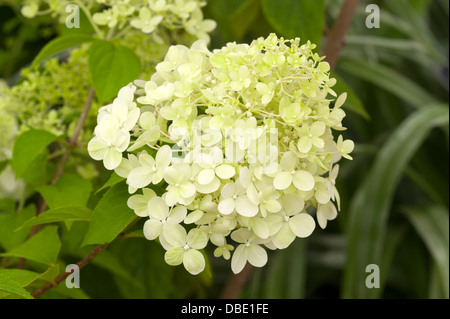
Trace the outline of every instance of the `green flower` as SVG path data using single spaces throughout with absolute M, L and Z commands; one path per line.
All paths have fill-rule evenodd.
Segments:
M 198 229 L 191 229 L 187 235 L 185 229 L 179 225 L 167 225 L 167 234 L 165 238 L 172 247 L 165 252 L 165 260 L 169 265 L 176 266 L 182 264 L 190 274 L 196 275 L 203 271 L 205 267 L 205 260 L 201 252 L 197 250 L 202 249 L 207 245 L 208 239 L 206 234 Z

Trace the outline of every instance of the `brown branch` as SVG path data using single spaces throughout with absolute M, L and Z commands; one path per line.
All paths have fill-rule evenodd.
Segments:
M 88 95 L 85 104 L 74 131 L 68 142 L 68 147 L 60 160 L 56 171 L 49 185 L 54 185 L 59 179 L 62 175 L 67 161 L 72 151 L 77 145 L 77 141 L 88 115 L 93 101 L 95 96 L 95 91 L 93 87 L 90 87 Z M 47 206 L 46 202 L 41 195 L 38 200 L 36 216 L 41 214 L 46 210 Z M 40 225 L 35 225 L 32 229 L 30 233 L 29 238 L 33 237 L 40 229 Z M 21 258 L 18 263 L 16 267 L 18 269 L 23 269 L 25 266 L 26 258 Z
M 54 185 L 59 179 L 62 175 L 67 161 L 72 151 L 77 145 L 77 141 L 88 115 L 93 101 L 95 96 L 95 91 L 93 87 L 91 87 L 88 94 L 85 104 L 74 131 L 68 142 L 68 146 L 59 163 L 56 171 L 49 185 Z M 38 206 L 37 215 L 39 215 L 43 213 L 47 207 L 46 203 L 44 199 L 41 200 Z
M 353 19 L 354 14 L 359 3 L 359 0 L 345 0 L 341 8 L 341 10 L 332 28 L 329 33 L 323 53 L 326 57 L 326 61 L 330 64 L 331 69 L 334 69 L 338 59 L 340 52 L 344 45 L 345 41 L 345 37 L 349 27 Z
M 37 299 L 41 296 L 46 292 L 60 284 L 63 281 L 72 273 L 70 272 L 64 272 L 60 274 L 53 280 L 53 281 L 46 284 L 38 289 L 32 293 L 32 296 Z M 109 243 L 105 243 L 96 247 L 94 250 L 77 263 L 76 265 L 81 269 L 91 262 L 95 257 L 108 247 Z
M 95 96 L 95 91 L 93 87 L 91 87 L 88 94 L 83 110 L 78 121 L 75 129 L 69 141 L 69 146 L 60 161 L 58 167 L 52 180 L 51 185 L 55 184 L 56 182 L 61 176 L 64 170 L 65 165 L 69 156 L 72 151 L 77 145 L 77 141 L 88 115 L 93 101 Z
M 231 274 L 227 282 L 223 291 L 220 296 L 220 299 L 235 299 L 239 298 L 242 292 L 250 278 L 254 268 L 251 264 L 247 263 L 241 272 L 237 274 Z
M 81 269 L 87 265 L 98 255 L 110 245 L 116 238 L 121 237 L 126 238 L 124 235 L 127 230 L 131 228 L 134 224 L 141 219 L 137 217 L 125 228 L 123 232 L 116 236 L 113 240 L 108 243 L 103 244 L 99 245 L 90 253 L 78 262 L 76 265 Z M 43 294 L 49 290 L 57 286 L 68 277 L 72 273 L 64 272 L 56 277 L 53 281 L 46 284 L 35 291 L 31 294 L 35 298 L 39 298 Z

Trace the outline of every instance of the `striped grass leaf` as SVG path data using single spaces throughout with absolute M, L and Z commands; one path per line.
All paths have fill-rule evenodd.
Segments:
M 436 265 L 436 269 L 441 287 L 445 294 L 445 298 L 449 298 L 449 222 L 448 209 L 442 206 L 431 206 L 431 207 L 420 209 L 416 207 L 407 209 L 404 211 L 406 216 L 422 239 L 429 251 Z
M 435 104 L 439 102 L 436 98 L 409 79 L 391 69 L 391 68 L 377 64 L 370 64 L 362 60 L 353 59 L 352 61 L 344 60 L 339 63 L 339 68 L 353 75 L 369 82 L 374 85 L 382 88 L 407 102 L 416 108 L 423 108 L 431 104 Z
M 365 270 L 367 265 L 372 264 L 382 265 L 383 251 L 385 247 L 384 241 L 391 203 L 399 181 L 408 163 L 427 136 L 430 130 L 434 127 L 448 124 L 449 118 L 449 111 L 447 106 L 435 105 L 418 110 L 407 118 L 392 134 L 380 150 L 364 181 L 354 196 L 350 206 L 349 221 L 347 231 L 348 235 L 347 262 L 342 290 L 342 298 L 374 298 L 377 294 L 376 289 L 368 289 L 365 285 L 366 275 Z M 381 269 L 381 275 L 387 275 L 387 269 Z

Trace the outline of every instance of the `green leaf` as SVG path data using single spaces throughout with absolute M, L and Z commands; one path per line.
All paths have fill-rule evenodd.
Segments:
M 48 226 L 29 239 L 21 245 L 5 253 L 1 254 L 3 256 L 8 256 L 13 257 L 24 258 L 38 262 L 44 264 L 50 265 L 56 262 L 61 245 L 59 237 L 57 233 L 57 226 Z
M 110 177 L 101 188 L 96 191 L 95 194 L 97 194 L 104 190 L 113 186 L 120 182 L 124 181 L 125 179 L 121 177 L 114 172 L 113 172 Z
M 5 276 L 19 284 L 21 287 L 25 287 L 29 285 L 38 279 L 41 275 L 41 274 L 34 272 L 26 270 L 20 269 L 0 269 L 0 276 Z M 10 295 L 10 293 L 5 291 L 0 291 L 0 299 Z
M 74 35 L 69 35 L 55 38 L 46 44 L 39 53 L 36 57 L 32 63 L 32 68 L 45 60 L 60 52 L 73 47 L 78 46 L 82 44 L 93 40 L 92 36 L 84 34 L 72 34 Z
M 93 264 L 106 270 L 111 272 L 111 273 L 120 277 L 126 280 L 130 283 L 136 288 L 142 289 L 142 283 L 135 278 L 133 273 L 127 268 L 123 266 L 122 261 L 122 256 L 118 256 L 114 254 L 107 250 L 105 250 L 92 261 Z M 93 249 L 91 248 L 82 250 L 86 253 L 84 254 L 77 255 L 81 258 L 83 257 Z
M 260 11 L 260 0 L 246 0 L 241 4 L 237 10 L 233 12 L 233 13 L 229 18 L 230 22 L 229 24 L 231 29 L 238 38 L 242 38 L 246 33 L 257 17 Z
M 13 280 L 5 275 L 0 273 L 0 291 L 5 291 L 12 294 L 17 295 L 26 299 L 34 299 L 28 291 L 23 288 L 22 287 L 19 283 Z
M 28 227 L 23 228 L 17 231 L 15 231 L 18 227 L 22 226 L 26 221 L 34 217 L 36 213 L 35 207 L 34 205 L 30 205 L 18 213 L 13 211 L 9 213 L 4 213 L 0 214 L 0 245 L 6 250 L 10 250 L 18 246 L 25 241 L 28 236 L 31 229 Z
M 0 213 L 3 212 L 12 212 L 14 211 L 16 207 L 16 203 L 14 199 L 8 198 L 4 198 L 0 200 Z
M 440 103 L 437 99 L 415 83 L 402 75 L 385 66 L 377 64 L 371 64 L 366 61 L 354 59 L 350 61 L 340 61 L 338 65 L 339 68 L 351 74 L 367 81 L 376 86 L 382 88 L 410 104 L 416 108 L 422 108 L 432 104 Z
M 66 206 L 68 207 L 63 207 L 49 210 L 35 217 L 30 219 L 24 223 L 22 227 L 19 228 L 50 223 L 66 221 L 89 221 L 91 216 L 91 210 L 85 207 L 77 206 Z
M 249 2 L 253 0 L 229 0 L 225 1 L 221 0 L 209 0 L 207 5 L 205 9 L 210 17 L 217 22 L 217 26 L 218 32 L 215 34 L 222 39 L 219 45 L 223 44 L 223 42 L 235 41 L 239 40 L 235 32 L 238 28 L 235 27 L 231 24 L 234 22 L 241 23 L 241 21 L 236 21 L 237 17 L 233 16 L 242 8 Z M 214 41 L 214 37 L 212 40 Z
M 448 209 L 438 206 L 433 206 L 431 207 L 422 209 L 412 208 L 406 210 L 405 214 L 420 236 L 431 254 L 436 264 L 440 283 L 447 299 L 449 298 L 449 266 L 449 222 Z
M 40 274 L 32 271 L 21 269 L 0 269 L 0 276 L 4 275 L 5 276 L 13 280 L 23 287 L 25 287 L 32 283 L 36 280 L 42 275 Z
M 26 171 L 35 159 L 39 157 L 49 144 L 53 142 L 57 139 L 57 136 L 47 131 L 43 130 L 30 130 L 21 134 L 17 139 L 14 145 L 12 159 L 11 164 L 14 171 L 17 177 L 23 176 Z
M 121 263 L 128 273 L 133 274 L 134 279 L 141 284 L 138 286 L 117 272 L 113 272 L 115 280 L 124 298 L 131 299 L 144 298 L 148 299 L 171 298 L 182 296 L 182 293 L 173 282 L 174 278 L 175 268 L 166 264 L 164 260 L 164 250 L 157 242 L 150 242 L 144 239 L 131 238 L 129 239 L 121 239 L 114 242 L 110 247 L 110 252 L 119 258 Z M 200 282 L 196 276 L 196 282 Z
M 127 202 L 129 195 L 127 185 L 124 183 L 119 183 L 106 192 L 93 211 L 88 231 L 83 241 L 83 245 L 96 244 L 102 244 L 110 242 L 116 238 L 136 217 L 133 211 L 127 206 Z
M 308 39 L 313 43 L 319 46 L 324 27 L 325 15 L 325 1 L 323 0 L 310 1 L 298 0 L 285 0 L 281 1 L 277 0 L 262 0 L 263 11 L 267 19 L 275 29 L 280 36 L 291 39 L 299 36 L 305 43 Z
M 395 13 L 396 20 L 404 20 L 405 24 L 403 25 L 407 26 L 406 34 L 417 41 L 428 54 L 435 60 L 448 66 L 448 58 L 445 53 L 444 45 L 440 43 L 438 39 L 436 38 L 426 13 L 422 15 L 415 11 L 408 0 L 399 0 L 397 1 L 391 1 L 386 3 L 386 6 Z
M 445 296 L 445 294 L 443 290 L 443 286 L 441 282 L 441 278 L 439 274 L 439 267 L 436 263 L 434 261 L 431 267 L 428 291 L 428 299 L 447 299 L 449 298 Z
M 80 288 L 72 289 L 63 284 L 61 284 L 50 290 L 45 294 L 41 297 L 38 299 L 61 299 L 61 296 L 67 297 L 73 299 L 90 299 L 89 295 L 88 295 Z M 55 295 L 50 294 L 55 292 Z
M 77 259 L 81 259 L 90 253 L 94 249 L 92 246 L 88 246 L 80 248 L 83 238 L 87 231 L 88 223 L 75 223 L 73 227 L 68 231 L 64 231 L 62 237 L 62 242 L 63 246 L 62 250 L 65 254 L 76 257 Z M 91 263 L 125 279 L 136 287 L 141 286 L 140 282 L 136 280 L 133 272 L 123 266 L 123 255 L 115 254 L 111 253 L 110 249 L 104 251 L 93 259 Z
M 49 164 L 48 157 L 49 153 L 47 149 L 43 149 L 30 163 L 25 170 L 20 176 L 29 184 L 33 186 L 43 185 L 48 181 L 47 168 Z
M 383 273 L 387 273 L 381 276 L 380 281 L 380 287 L 377 292 L 378 292 L 377 296 L 381 296 L 385 286 L 388 278 L 387 274 L 393 262 L 393 260 L 400 247 L 400 244 L 404 241 L 407 227 L 401 227 L 397 228 L 388 228 L 386 236 L 386 242 L 382 257 L 382 263 L 380 266 L 380 270 L 382 269 Z
M 47 268 L 41 275 L 40 273 L 39 279 L 49 283 L 53 282 L 56 277 L 61 273 L 61 268 L 65 267 L 59 262 L 57 263 L 56 263 Z
M 65 23 L 65 22 L 58 25 L 58 32 L 61 36 L 82 35 L 91 35 L 96 32 L 95 31 L 89 19 L 83 10 L 80 10 L 79 13 L 80 23 L 79 28 L 68 28 Z
M 53 185 L 46 185 L 38 187 L 37 189 L 41 194 L 45 200 L 50 209 L 54 209 L 69 206 L 85 206 L 89 198 L 92 188 L 91 183 L 76 175 L 68 174 L 63 176 Z
M 102 103 L 115 96 L 121 88 L 137 78 L 141 71 L 141 65 L 139 57 L 129 48 L 122 46 L 116 46 L 107 41 L 99 40 L 95 40 L 91 45 L 89 52 L 89 69 L 95 90 L 100 103 Z
M 337 83 L 333 86 L 333 90 L 339 95 L 345 92 L 347 93 L 347 99 L 343 107 L 343 108 L 353 112 L 360 115 L 368 121 L 370 117 L 356 93 L 353 90 L 341 77 L 334 73 L 333 72 L 331 76 L 337 80 Z
M 398 184 L 408 163 L 433 127 L 449 124 L 449 111 L 447 105 L 438 106 L 430 106 L 417 111 L 405 120 L 393 133 L 379 152 L 372 167 L 364 181 L 354 196 L 350 208 L 350 216 L 347 228 L 348 234 L 347 263 L 345 271 L 342 295 L 345 298 L 373 298 L 377 296 L 379 289 L 368 289 L 365 285 L 365 269 L 367 265 L 372 264 L 383 265 L 383 251 L 385 247 L 385 230 L 392 200 Z

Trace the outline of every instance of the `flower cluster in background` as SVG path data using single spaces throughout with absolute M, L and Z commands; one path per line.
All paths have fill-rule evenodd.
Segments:
M 32 18 L 38 15 L 51 13 L 60 18 L 62 23 L 67 16 L 66 9 L 66 5 L 76 5 L 83 10 L 89 12 L 95 12 L 92 16 L 92 22 L 98 27 L 114 28 L 118 30 L 122 30 L 131 27 L 147 34 L 154 33 L 157 29 L 176 30 L 182 30 L 196 38 L 209 41 L 209 37 L 208 33 L 215 29 L 216 25 L 215 21 L 209 20 L 204 20 L 201 8 L 206 5 L 206 1 L 196 0 L 149 0 L 145 1 L 139 0 L 91 0 L 69 1 L 65 0 L 61 1 L 47 0 L 26 0 L 21 9 L 22 14 L 26 17 Z
M 50 14 L 63 22 L 67 16 L 66 5 L 77 4 L 96 29 L 102 28 L 104 35 L 109 32 L 111 40 L 118 44 L 126 46 L 135 52 L 141 60 L 142 70 L 141 78 L 145 79 L 155 72 L 155 67 L 164 57 L 172 42 L 182 43 L 189 45 L 199 38 L 209 41 L 207 33 L 215 29 L 215 21 L 203 20 L 201 8 L 206 3 L 196 0 L 160 0 L 156 1 L 138 0 L 102 0 L 64 1 L 42 0 L 27 0 L 22 2 L 21 12 L 25 17 L 32 18 L 36 16 Z M 22 68 L 20 82 L 10 87 L 3 83 L 0 86 L 0 162 L 10 159 L 14 142 L 20 133 L 29 129 L 44 129 L 59 136 L 70 136 L 75 128 L 76 123 L 85 102 L 91 83 L 88 66 L 88 43 L 78 48 L 66 51 L 36 67 Z M 92 136 L 92 130 L 96 123 L 95 119 L 99 106 L 94 99 L 91 109 L 91 113 L 78 142 L 85 144 Z M 87 178 L 94 178 L 98 173 L 92 169 L 92 164 L 87 164 L 89 173 L 82 174 L 83 166 L 77 167 L 78 172 Z M 154 28 L 149 27 L 149 20 L 153 21 Z
M 339 135 L 335 141 L 332 132 L 344 130 L 342 123 L 345 113 L 341 108 L 346 98 L 345 94 L 337 97 L 332 88 L 337 81 L 329 76 L 329 64 L 312 51 L 316 46 L 308 42 L 300 45 L 300 39 L 286 40 L 273 35 L 255 40 L 251 45 L 231 43 L 221 49 L 209 52 L 204 41 L 195 42 L 190 48 L 180 45 L 170 47 L 164 61 L 158 64 L 150 81 L 137 81 L 122 89 L 114 102 L 100 109 L 94 138 L 88 143 L 88 151 L 94 159 L 103 161 L 106 168 L 126 179 L 131 195 L 128 204 L 138 216 L 147 218 L 144 227 L 144 234 L 149 241 L 157 239 L 166 250 L 165 259 L 169 265 L 183 265 L 192 274 L 199 274 L 205 268 L 205 260 L 200 250 L 210 242 L 217 247 L 213 253 L 217 257 L 231 258 L 232 272 L 239 273 L 248 262 L 257 267 L 263 266 L 268 259 L 266 249 L 286 249 L 297 237 L 308 237 L 317 226 L 313 214 L 322 228 L 337 215 L 336 203 L 339 209 L 339 195 L 335 185 L 339 167 L 336 163 L 343 157 L 349 158 L 355 144 Z M 266 131 L 277 132 L 275 142 L 270 138 L 268 143 Z M 163 189 L 163 194 L 158 197 L 152 188 Z M 199 128 L 201 132 L 199 139 L 191 138 Z M 238 245 L 235 250 L 229 237 Z M 256 144 L 267 146 L 254 149 Z

